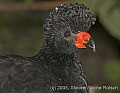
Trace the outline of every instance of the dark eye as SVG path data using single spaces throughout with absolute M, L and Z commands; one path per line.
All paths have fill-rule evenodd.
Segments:
M 64 33 L 64 37 L 68 37 L 71 36 L 71 32 L 69 31 L 65 31 Z

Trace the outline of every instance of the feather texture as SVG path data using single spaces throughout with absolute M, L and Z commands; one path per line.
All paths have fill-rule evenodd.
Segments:
M 78 31 L 88 31 L 90 28 L 93 23 L 94 25 L 95 19 L 91 13 L 86 10 L 88 9 L 85 5 L 76 3 L 75 4 L 63 5 L 57 7 L 51 12 L 44 25 L 44 38 L 43 43 L 39 51 L 34 56 L 30 57 L 25 57 L 18 55 L 0 55 L 0 93 L 88 93 L 87 82 L 86 77 L 84 74 L 81 63 L 80 62 L 77 57 L 76 52 L 77 48 L 70 42 L 73 42 L 73 37 L 69 37 L 71 38 L 70 40 L 65 38 L 64 37 L 64 33 L 66 30 L 71 32 L 72 33 L 78 33 Z

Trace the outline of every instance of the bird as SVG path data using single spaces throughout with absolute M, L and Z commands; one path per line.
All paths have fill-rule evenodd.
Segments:
M 68 4 L 62 4 L 51 11 L 44 23 L 43 25 L 44 31 L 43 36 L 43 40 L 40 48 L 37 53 L 30 57 L 23 56 L 19 55 L 9 54 L 0 55 L 0 93 L 89 93 L 88 84 L 88 82 L 83 70 L 83 68 L 81 62 L 78 57 L 77 53 L 82 49 L 84 49 L 88 48 L 93 49 L 94 52 L 95 50 L 95 45 L 94 41 L 92 37 L 88 32 L 90 30 L 91 26 L 95 24 L 96 18 L 89 12 L 88 7 L 83 4 L 75 3 L 73 3 Z

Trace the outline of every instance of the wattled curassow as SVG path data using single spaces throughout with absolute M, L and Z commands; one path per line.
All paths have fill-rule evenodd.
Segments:
M 81 49 L 88 48 L 92 48 L 95 52 L 95 45 L 93 40 L 90 34 L 88 33 L 87 32 L 95 22 L 96 18 L 89 12 L 88 13 L 88 9 L 85 5 L 76 3 L 74 4 L 62 5 L 57 7 L 52 11 L 50 13 L 44 24 L 44 34 L 43 41 L 41 47 L 37 53 L 34 56 L 30 57 L 26 57 L 18 55 L 11 55 L 13 54 L 5 55 L 0 55 L 0 93 L 88 93 L 88 87 L 86 77 L 82 69 L 82 66 L 77 56 L 77 51 L 78 53 Z

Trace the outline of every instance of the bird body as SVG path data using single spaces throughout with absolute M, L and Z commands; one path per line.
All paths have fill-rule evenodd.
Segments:
M 94 24 L 95 18 L 90 14 L 91 13 L 86 11 L 86 6 L 76 3 L 77 4 L 63 5 L 61 6 L 56 8 L 51 12 L 44 25 L 44 37 L 42 45 L 38 52 L 34 56 L 30 57 L 25 57 L 18 55 L 1 55 L 0 58 L 0 93 L 88 93 L 87 82 L 86 77 L 83 72 L 82 66 L 77 56 L 77 52 L 79 52 L 80 48 L 86 48 L 86 47 L 89 43 L 90 40 L 91 42 L 91 36 L 86 38 L 86 34 L 88 36 L 87 32 L 84 32 L 84 34 L 76 34 L 84 31 L 88 31 L 92 25 L 90 24 Z M 94 46 L 94 42 L 92 42 L 92 44 L 91 48 L 95 48 Z M 75 43 L 76 41 L 79 46 L 79 48 Z M 84 47 L 82 46 L 79 44 L 84 44 Z
M 40 52 L 41 52 L 40 55 L 36 55 L 33 57 L 24 57 L 17 55 L 4 55 L 6 56 L 1 55 L 0 58 L 0 83 L 1 87 L 0 92 L 3 93 L 55 93 L 53 92 L 58 91 L 57 93 L 66 93 L 66 91 L 68 91 L 70 92 L 67 93 L 74 93 L 69 91 L 80 91 L 81 90 L 75 89 L 70 88 L 74 86 L 78 87 L 83 86 L 87 87 L 87 83 L 84 76 L 81 65 L 77 59 L 76 61 L 76 58 L 74 54 L 61 54 L 51 53 L 54 51 L 48 51 L 44 49 L 41 49 Z M 62 89 L 59 89 L 59 86 L 65 86 L 69 88 Z M 53 86 L 57 88 L 58 89 L 52 89 Z M 63 91 L 61 92 L 60 92 L 61 90 Z M 86 91 L 87 91 L 88 90 L 83 90 Z M 79 92 L 74 92 L 77 93 Z M 88 92 L 84 92 L 86 93 Z

